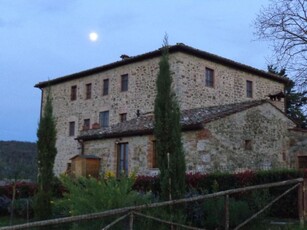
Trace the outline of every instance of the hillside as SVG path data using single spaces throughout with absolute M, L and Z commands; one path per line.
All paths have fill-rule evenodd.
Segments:
M 37 166 L 36 159 L 37 153 L 36 144 L 30 142 L 8 141 L 0 141 L 0 180 L 5 178 L 14 179 L 12 178 L 23 179 L 27 179 L 36 180 L 37 172 Z

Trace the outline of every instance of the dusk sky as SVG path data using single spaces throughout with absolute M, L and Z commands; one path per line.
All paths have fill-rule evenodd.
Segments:
M 198 49 L 213 53 L 260 69 L 266 70 L 271 52 L 267 43 L 263 41 L 257 41 L 254 32 L 253 21 L 262 6 L 269 4 L 269 0 L 128 0 L 42 0 L 0 0 L 0 121 L 0 140 L 37 141 L 36 132 L 39 120 L 41 91 L 33 86 L 37 83 L 106 64 L 120 60 L 120 54 L 126 54 L 132 56 L 155 50 L 161 47 L 165 32 L 169 38 L 169 44 L 173 45 L 180 42 Z M 89 40 L 89 35 L 93 31 L 99 35 L 96 41 Z

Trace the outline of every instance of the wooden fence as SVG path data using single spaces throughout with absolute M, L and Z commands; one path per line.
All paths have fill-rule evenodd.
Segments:
M 193 227 L 179 224 L 145 215 L 139 212 L 145 209 L 147 209 L 167 206 L 205 200 L 206 199 L 221 197 L 224 197 L 225 201 L 225 230 L 229 230 L 229 195 L 239 193 L 260 189 L 264 189 L 289 185 L 294 185 L 288 189 L 269 203 L 265 207 L 237 226 L 233 229 L 239 229 L 258 216 L 288 193 L 295 189 L 298 189 L 298 214 L 301 225 L 304 225 L 304 220 L 307 219 L 307 193 L 304 188 L 307 188 L 307 179 L 299 178 L 290 180 L 266 184 L 251 186 L 223 191 L 211 194 L 203 195 L 195 197 L 149 204 L 122 208 L 96 213 L 75 216 L 56 219 L 35 222 L 5 227 L 0 227 L 0 230 L 9 230 L 30 229 L 30 228 L 71 223 L 75 222 L 102 219 L 106 217 L 122 214 L 122 216 L 103 228 L 105 230 L 109 229 L 117 223 L 129 217 L 129 229 L 133 229 L 134 216 L 137 216 L 149 219 L 172 226 L 178 226 L 184 229 L 200 229 Z

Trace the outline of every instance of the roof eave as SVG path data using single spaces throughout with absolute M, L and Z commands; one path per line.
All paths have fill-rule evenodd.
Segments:
M 98 133 L 90 135 L 81 135 L 76 138 L 78 140 L 86 141 L 93 140 L 107 139 L 125 137 L 137 136 L 148 135 L 153 135 L 153 129 L 145 129 L 141 130 L 135 130 L 120 132 L 109 133 L 101 134 Z M 199 130 L 203 128 L 203 127 L 202 123 L 196 123 L 198 124 L 183 125 L 182 127 L 182 131 L 188 131 Z
M 169 47 L 169 52 L 172 53 L 181 52 L 193 55 L 202 58 L 208 59 L 221 64 L 248 72 L 270 79 L 286 84 L 291 81 L 287 78 L 283 77 L 261 70 L 257 69 L 253 67 L 236 62 L 226 58 L 203 51 L 181 44 L 177 44 Z M 125 65 L 152 58 L 157 57 L 161 55 L 161 49 L 139 55 L 122 60 L 105 65 L 98 67 L 79 72 L 61 77 L 51 80 L 37 83 L 34 87 L 39 88 L 43 88 L 49 85 L 59 84 L 60 83 L 74 79 L 82 78 L 83 77 L 94 74 L 114 68 Z

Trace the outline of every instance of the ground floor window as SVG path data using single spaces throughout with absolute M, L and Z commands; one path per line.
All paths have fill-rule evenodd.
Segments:
M 119 143 L 117 148 L 117 176 L 123 175 L 128 176 L 128 160 L 129 148 L 129 144 L 127 143 Z

